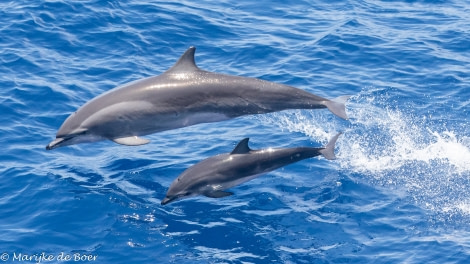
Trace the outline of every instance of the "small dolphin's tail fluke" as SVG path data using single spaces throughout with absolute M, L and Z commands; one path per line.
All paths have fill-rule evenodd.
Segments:
M 325 158 L 329 160 L 333 160 L 337 158 L 336 157 L 334 153 L 335 144 L 338 138 L 342 133 L 338 133 L 333 137 L 323 149 L 319 151 Z
M 325 104 L 326 106 L 331 112 L 339 117 L 347 120 L 348 118 L 345 108 L 345 102 L 352 96 L 341 96 L 334 99 L 326 101 Z

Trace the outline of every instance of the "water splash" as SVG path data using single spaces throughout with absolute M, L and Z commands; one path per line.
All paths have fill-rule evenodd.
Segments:
M 351 168 L 358 172 L 369 174 L 373 173 L 379 176 L 410 165 L 424 168 L 436 165 L 447 168 L 448 173 L 461 175 L 470 172 L 470 149 L 468 145 L 468 137 L 462 136 L 459 132 L 450 130 L 444 127 L 429 126 L 425 118 L 418 118 L 412 114 L 405 113 L 400 110 L 380 109 L 375 108 L 376 117 L 361 113 L 365 110 L 358 111 L 354 114 L 359 118 L 352 121 L 348 134 L 347 142 L 343 142 L 340 155 L 344 158 L 341 162 L 342 167 Z
M 350 118 L 349 122 L 331 118 L 317 111 L 297 111 L 276 114 L 263 120 L 277 125 L 292 132 L 299 132 L 317 140 L 326 141 L 337 131 L 344 131 L 344 135 L 338 142 L 337 162 L 343 171 L 377 185 L 390 187 L 406 191 L 415 204 L 430 212 L 436 220 L 453 221 L 458 218 L 468 219 L 470 214 L 470 152 L 469 123 L 457 123 L 459 119 L 454 117 L 444 120 L 435 120 L 425 107 L 416 107 L 409 99 L 407 104 L 397 103 L 399 97 L 390 90 L 364 91 L 350 100 L 347 107 Z

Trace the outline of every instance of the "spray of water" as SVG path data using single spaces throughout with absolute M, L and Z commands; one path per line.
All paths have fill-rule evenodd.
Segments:
M 469 123 L 456 125 L 450 121 L 436 121 L 426 113 L 418 113 L 415 107 L 398 106 L 394 97 L 385 91 L 368 91 L 352 98 L 348 104 L 347 111 L 351 119 L 347 121 L 338 120 L 314 111 L 295 111 L 288 113 L 281 113 L 268 117 L 265 121 L 276 124 L 289 131 L 300 132 L 317 140 L 325 141 L 338 131 L 343 131 L 344 135 L 338 143 L 338 163 L 342 170 L 353 175 L 358 175 L 369 183 L 405 190 L 415 203 L 437 217 L 447 221 L 458 217 L 468 219 L 470 215 L 470 150 Z

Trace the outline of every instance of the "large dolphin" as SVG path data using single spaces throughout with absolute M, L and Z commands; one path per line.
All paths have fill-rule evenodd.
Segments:
M 228 196 L 234 194 L 225 190 L 250 180 L 281 167 L 309 158 L 322 155 L 327 159 L 335 159 L 334 149 L 336 141 L 340 134 L 336 134 L 324 148 L 299 147 L 293 148 L 273 148 L 257 150 L 251 150 L 248 145 L 248 138 L 241 140 L 231 153 L 220 154 L 206 159 L 190 167 L 174 180 L 170 186 L 165 197 L 161 202 L 162 205 L 178 200 L 198 195 L 202 195 L 213 198 L 219 198 Z
M 46 146 L 47 150 L 74 144 L 98 141 L 108 139 L 123 145 L 142 145 L 150 141 L 139 136 L 201 123 L 215 122 L 251 114 L 260 114 L 290 109 L 310 109 L 327 108 L 339 117 L 347 119 L 344 103 L 347 99 L 347 95 L 334 100 L 329 100 L 290 86 L 270 82 L 258 79 L 220 74 L 202 70 L 197 67 L 194 59 L 195 47 L 190 47 L 180 58 L 175 65 L 161 75 L 138 80 L 113 89 L 96 97 L 82 106 L 65 120 L 56 134 L 56 138 Z

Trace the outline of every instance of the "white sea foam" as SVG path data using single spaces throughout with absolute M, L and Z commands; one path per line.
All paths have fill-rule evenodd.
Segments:
M 447 122 L 437 122 L 431 117 L 424 114 L 416 115 L 414 109 L 404 106 L 399 108 L 393 104 L 394 100 L 387 95 L 371 95 L 369 91 L 351 99 L 347 106 L 347 110 L 350 120 L 346 121 L 331 119 L 318 111 L 297 111 L 276 114 L 264 120 L 268 122 L 275 123 L 291 132 L 300 132 L 318 141 L 325 142 L 338 131 L 343 131 L 344 135 L 337 142 L 337 163 L 344 172 L 359 175 L 372 184 L 383 185 L 405 190 L 418 205 L 432 212 L 451 217 L 457 214 L 461 216 L 470 216 L 469 204 L 470 198 L 470 151 L 469 124 L 464 124 L 457 129 L 447 127 Z
M 339 155 L 341 158 L 340 163 L 343 168 L 352 169 L 357 172 L 379 174 L 399 169 L 412 163 L 417 167 L 435 166 L 436 161 L 443 167 L 448 167 L 448 174 L 464 174 L 470 172 L 470 147 L 465 143 L 469 138 L 459 135 L 454 131 L 445 130 L 438 133 L 442 128 L 427 127 L 423 120 L 417 120 L 399 111 L 384 110 L 381 115 L 368 120 L 355 120 L 342 143 Z M 355 130 L 356 124 L 359 129 Z

